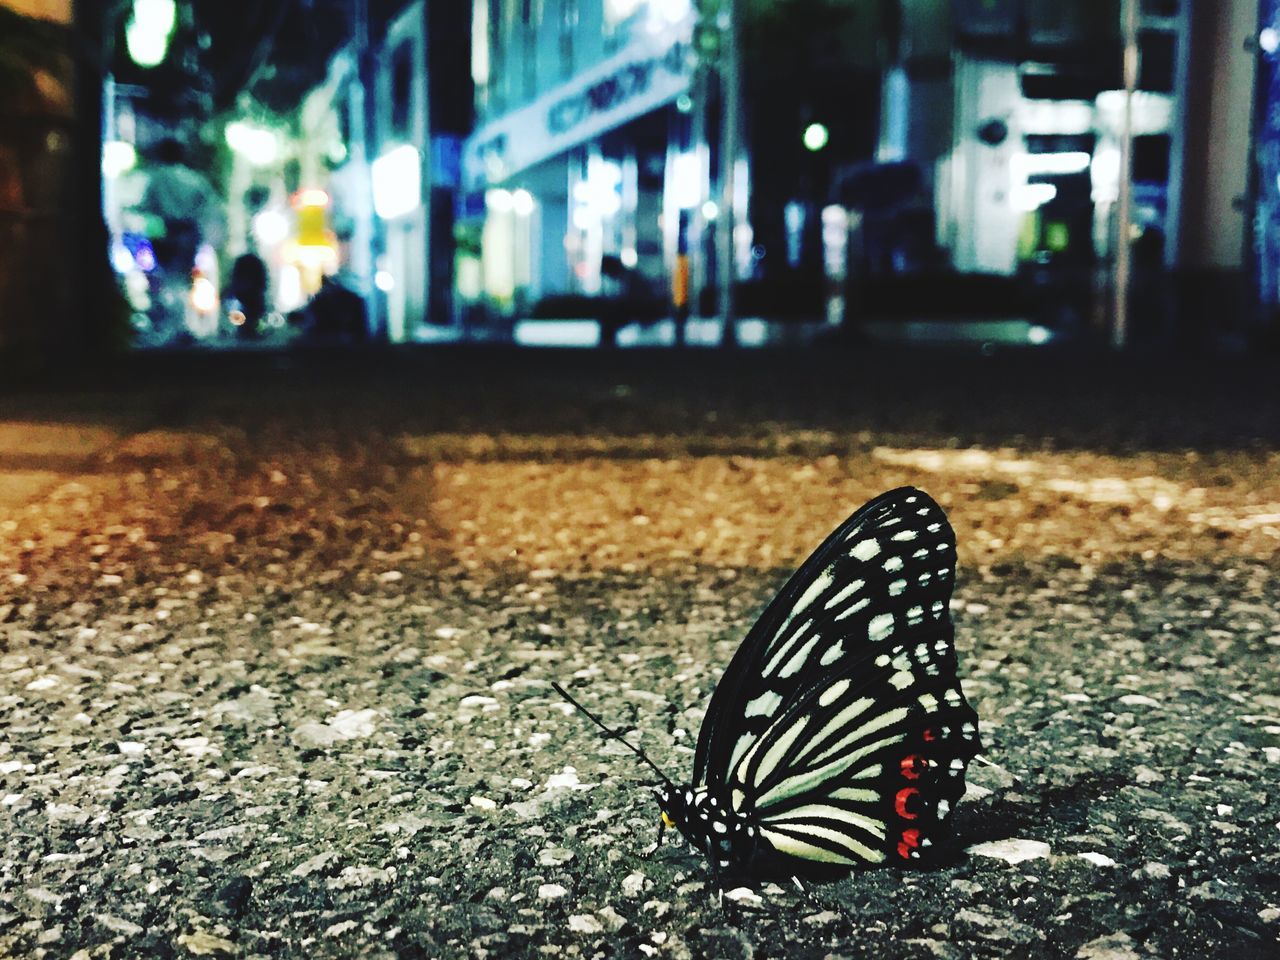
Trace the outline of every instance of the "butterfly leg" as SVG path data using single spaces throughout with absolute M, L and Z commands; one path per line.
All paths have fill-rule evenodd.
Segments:
M 659 849 L 661 848 L 666 828 L 665 822 L 659 822 L 659 829 L 656 840 L 652 846 L 645 848 L 642 852 L 642 856 L 647 859 L 654 857 Z

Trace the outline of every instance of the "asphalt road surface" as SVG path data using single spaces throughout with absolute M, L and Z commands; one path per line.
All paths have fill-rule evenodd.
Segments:
M 89 382 L 0 395 L 0 957 L 841 957 L 1264 958 L 1280 955 L 1280 395 L 1266 363 L 867 351 L 575 354 L 448 350 L 354 357 L 147 358 Z M 643 767 L 571 712 L 549 686 L 559 680 L 679 779 L 687 776 L 707 696 L 753 619 L 796 564 L 857 505 L 902 483 L 925 488 L 950 512 L 961 562 L 953 609 L 964 689 L 981 716 L 985 763 L 974 764 L 949 851 L 931 869 L 862 871 L 799 891 L 788 881 L 740 884 L 720 897 L 702 860 L 673 842 L 649 857 L 659 818 Z

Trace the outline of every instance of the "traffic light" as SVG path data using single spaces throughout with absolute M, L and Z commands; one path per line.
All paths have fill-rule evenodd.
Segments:
M 700 17 L 694 27 L 693 44 L 696 55 L 700 63 L 715 66 L 721 58 L 724 46 L 723 23 L 723 0 L 698 0 L 697 8 Z

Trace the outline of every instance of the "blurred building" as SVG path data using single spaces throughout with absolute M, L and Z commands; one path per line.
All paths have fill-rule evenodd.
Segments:
M 447 336 L 455 315 L 452 308 L 453 226 L 462 135 L 470 128 L 473 109 L 468 56 L 469 12 L 457 4 L 394 1 L 350 3 L 344 0 L 329 11 L 343 20 L 343 41 L 327 59 L 323 79 L 304 92 L 296 109 L 272 112 L 242 96 L 239 110 L 226 118 L 228 142 L 235 142 L 228 181 L 233 215 L 231 254 L 255 249 L 274 267 L 281 309 L 299 310 L 323 291 L 322 300 L 340 289 L 364 300 L 368 335 L 395 343 Z M 349 324 L 320 323 L 322 333 L 350 333 Z
M 481 304 L 497 314 L 518 313 L 545 296 L 567 293 L 600 294 L 618 281 L 606 277 L 609 262 L 657 290 L 665 288 L 676 258 L 682 219 L 687 231 L 691 208 L 705 200 L 708 156 L 691 142 L 690 86 L 694 71 L 690 47 L 696 14 L 690 0 L 475 0 L 472 9 L 472 75 L 476 88 L 477 126 L 463 151 L 464 241 L 458 264 L 458 295 L 473 308 Z
M 959 273 L 1019 279 L 1026 309 L 1041 309 L 1049 322 L 1106 324 L 1108 269 L 1119 242 L 1117 215 L 1126 124 L 1120 1 L 1068 4 L 1039 0 L 914 0 L 902 3 L 902 24 L 884 74 L 878 162 L 906 162 L 919 168 L 938 263 Z M 1229 296 L 1239 315 L 1247 313 L 1249 154 L 1258 11 L 1255 0 L 1136 0 L 1138 72 L 1131 113 L 1135 316 L 1139 333 L 1166 334 L 1170 324 Z M 878 250 L 889 249 L 887 259 L 864 265 L 872 273 L 914 272 L 913 253 L 922 248 L 919 217 L 873 218 Z M 1187 280 L 1182 291 L 1210 293 L 1195 307 L 1176 313 L 1179 302 L 1161 278 L 1170 272 Z
M 1163 336 L 1172 324 L 1201 322 L 1208 303 L 1228 297 L 1246 316 L 1251 276 L 1280 277 L 1280 269 L 1259 270 L 1251 253 L 1252 101 L 1257 63 L 1270 64 L 1280 43 L 1259 50 L 1259 0 L 1137 0 L 1139 69 L 1127 122 L 1120 0 L 1068 4 L 1055 0 L 781 0 L 770 4 L 701 0 L 474 0 L 470 8 L 478 125 L 463 150 L 463 196 L 457 281 L 460 300 L 492 313 L 521 315 L 551 297 L 619 295 L 618 266 L 673 304 L 690 283 L 692 308 L 714 313 L 717 300 L 704 294 L 727 273 L 737 284 L 739 314 L 795 311 L 810 316 L 1031 314 L 1052 328 L 1105 328 L 1127 131 L 1132 134 L 1135 332 Z M 721 177 L 722 80 L 740 66 L 743 126 L 732 199 L 725 199 Z M 703 43 L 708 26 L 722 32 L 732 10 L 740 16 L 738 58 Z M 711 242 L 727 201 L 736 216 L 731 245 Z M 1275 2 L 1264 0 L 1263 23 L 1275 21 Z

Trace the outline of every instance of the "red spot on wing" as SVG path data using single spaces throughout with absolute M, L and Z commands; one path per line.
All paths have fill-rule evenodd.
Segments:
M 913 820 L 917 818 L 919 814 L 915 811 L 908 810 L 908 804 L 912 798 L 919 795 L 919 790 L 914 787 L 905 787 L 896 794 L 895 801 L 895 809 L 899 817 L 906 820 Z
M 898 853 L 904 859 L 909 859 L 913 850 L 920 845 L 920 830 L 913 828 L 902 832 L 902 838 L 898 845 Z
M 922 734 L 923 740 L 926 742 L 932 742 L 937 739 L 936 731 L 931 727 L 923 729 Z
M 921 771 L 925 765 L 924 759 L 918 755 L 912 755 L 905 757 L 901 762 L 901 772 L 903 777 L 910 780 L 918 779 Z

